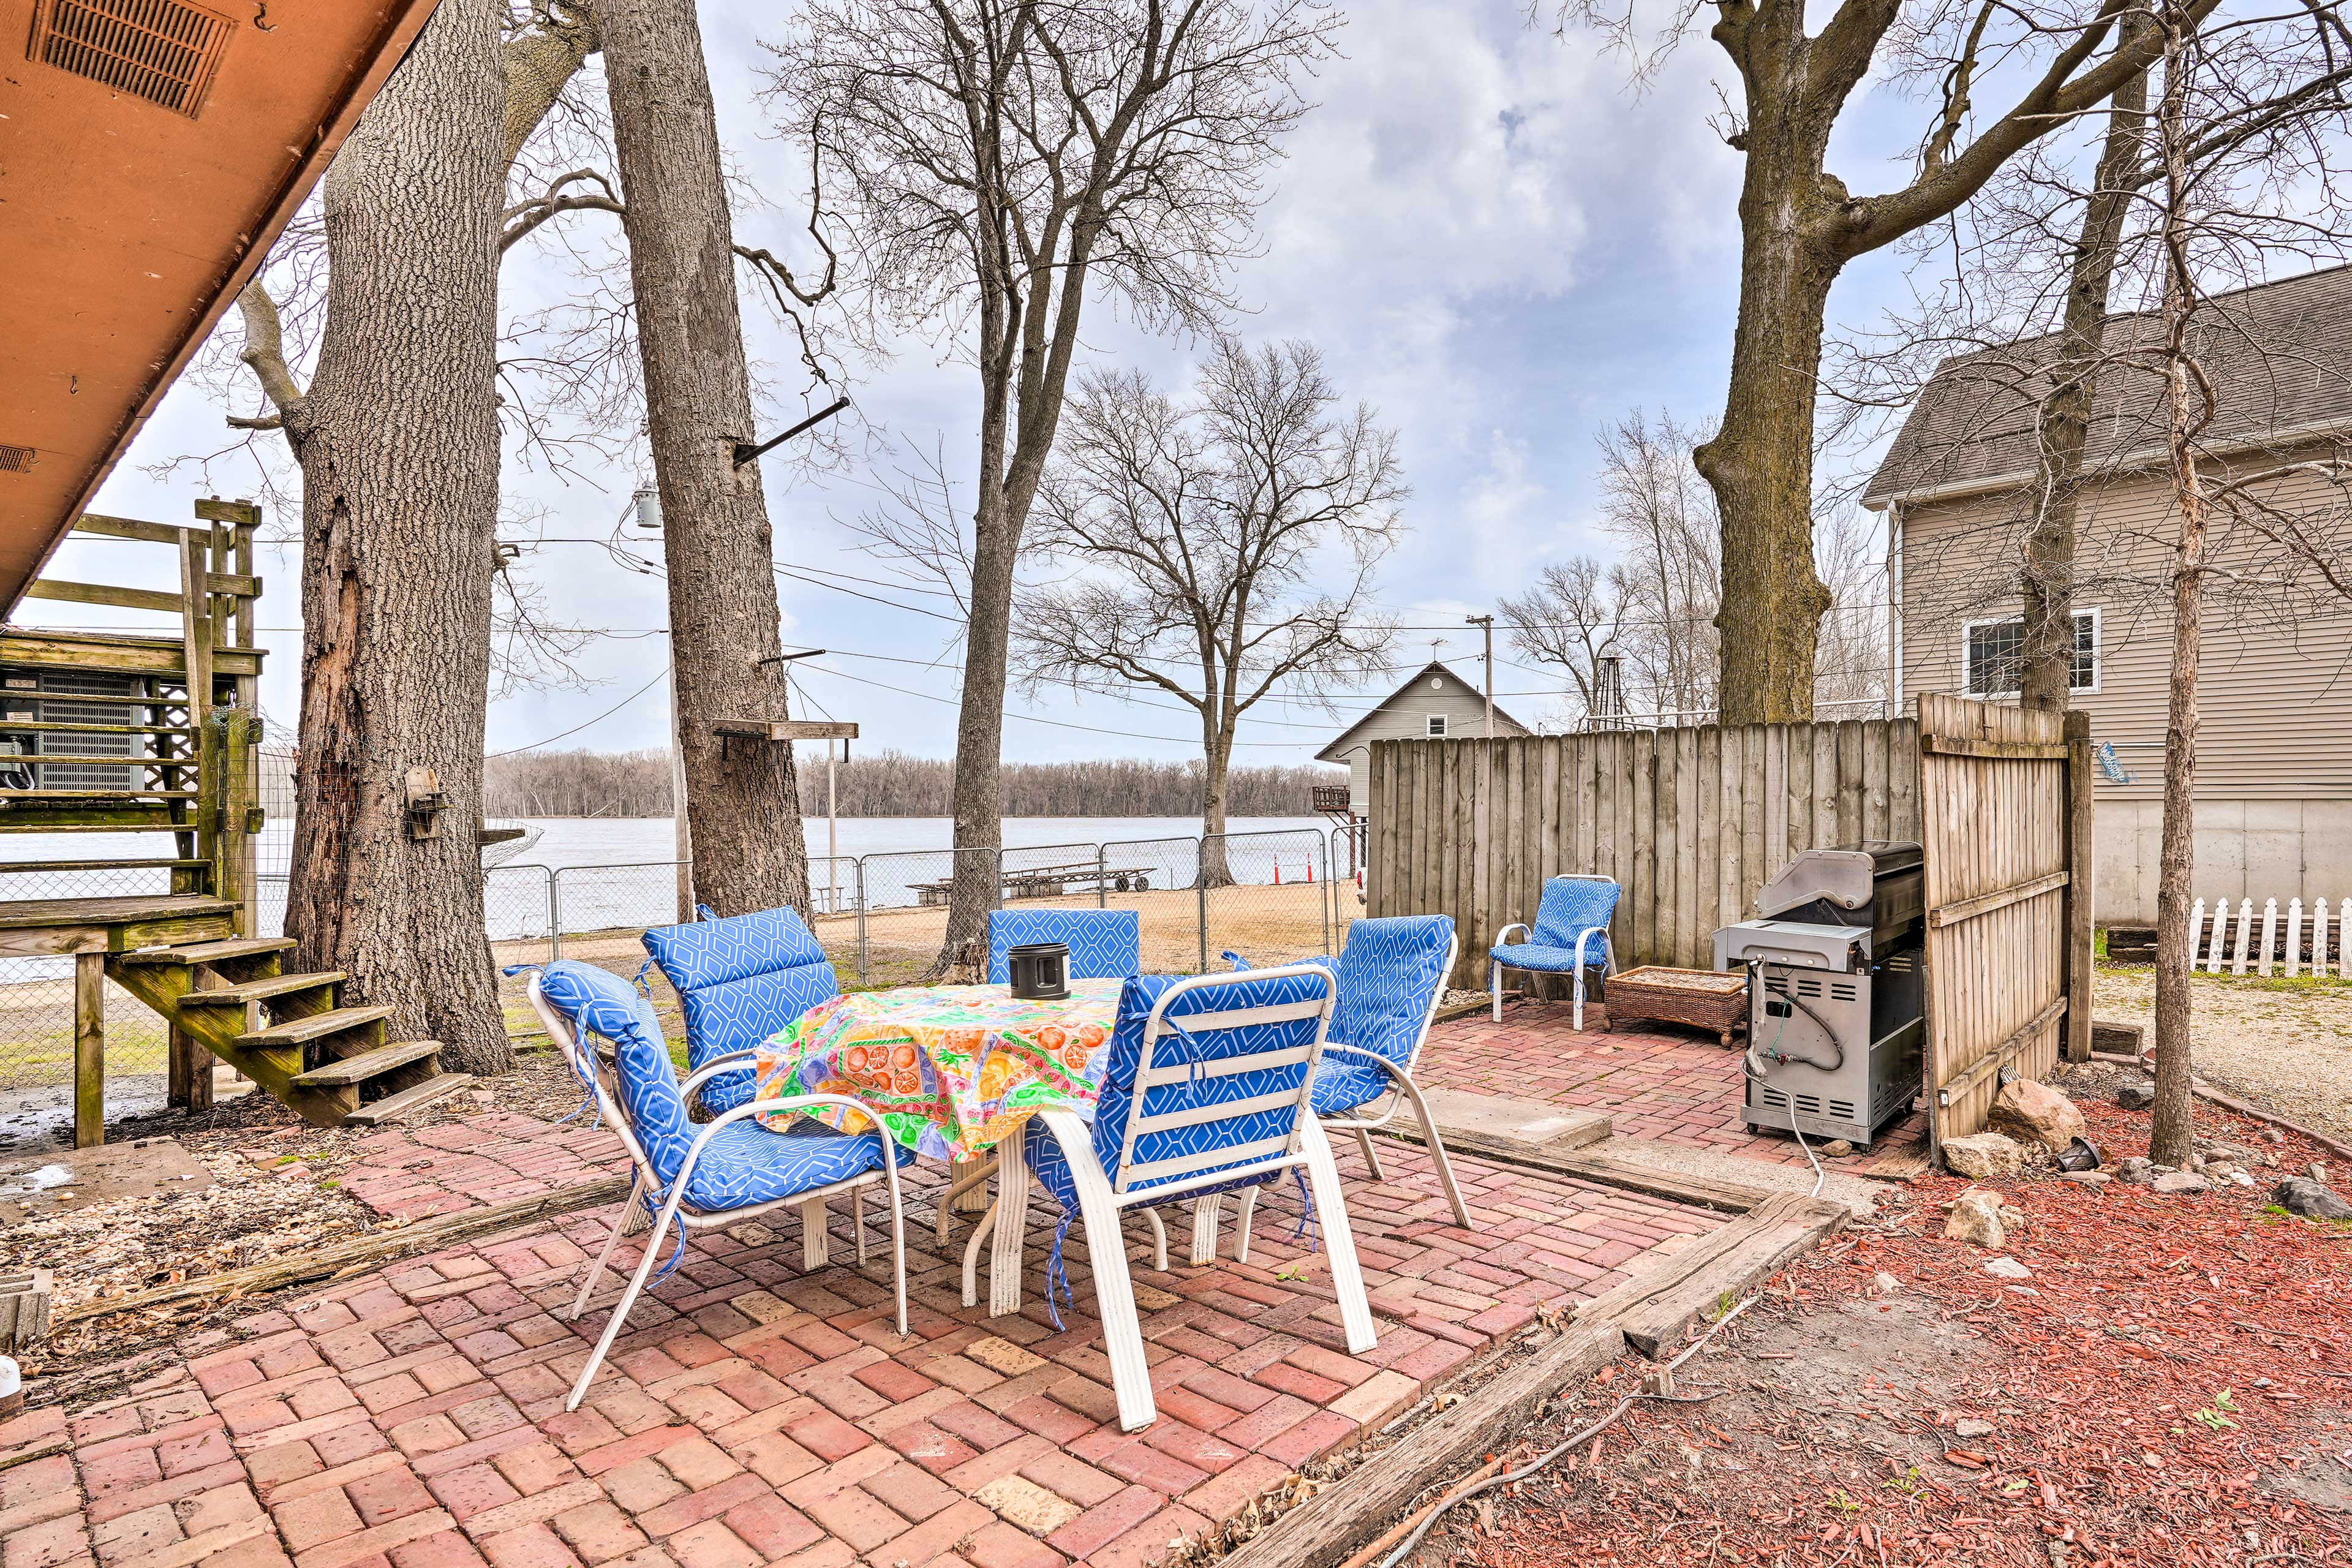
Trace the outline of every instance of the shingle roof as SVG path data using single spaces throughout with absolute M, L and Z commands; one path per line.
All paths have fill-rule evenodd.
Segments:
M 2338 267 L 2208 299 L 2200 308 L 2200 362 L 2218 391 L 2217 416 L 2202 438 L 2208 447 L 2252 443 L 2352 423 L 2352 267 Z M 2048 391 L 2059 339 L 2053 335 L 1954 357 L 1938 365 L 1864 495 L 1872 508 L 1931 492 L 1989 487 L 2031 477 L 2037 465 L 2036 410 Z M 2161 445 L 2165 432 L 2163 385 L 2152 353 L 2137 361 L 2128 356 L 2161 344 L 2161 317 L 2145 312 L 2115 316 L 2108 322 L 2085 466 L 2093 470 Z
M 1350 725 L 1315 756 L 1317 761 L 1343 762 L 1348 744 L 1358 732 L 1406 695 L 1423 677 L 1434 674 L 1450 678 L 1473 695 L 1481 690 L 1477 684 L 1460 676 L 1442 661 L 1431 661 Z M 1494 710 L 1497 736 L 1528 735 L 1534 732 L 1497 705 Z

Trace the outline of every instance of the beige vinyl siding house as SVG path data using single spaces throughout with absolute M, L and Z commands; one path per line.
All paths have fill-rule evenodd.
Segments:
M 1373 741 L 1393 739 L 1453 739 L 1483 737 L 1486 733 L 1486 704 L 1481 689 L 1441 662 L 1432 661 L 1316 755 L 1318 761 L 1349 765 L 1350 776 L 1350 815 L 1360 818 L 1368 816 L 1370 746 Z M 1494 715 L 1494 734 L 1498 737 L 1524 736 L 1533 732 L 1497 707 Z
M 2277 582 L 2278 551 L 2244 528 L 2215 525 L 2217 579 L 2203 609 L 2195 893 L 2209 900 L 2342 898 L 2352 887 L 2352 605 L 2305 571 L 2300 583 Z M 2022 626 L 2017 590 L 2033 450 L 2032 411 L 2019 391 L 2018 359 L 2041 346 L 2026 344 L 1971 384 L 1989 356 L 1968 356 L 1939 368 L 1865 498 L 1889 513 L 1890 557 L 1897 563 L 1894 630 L 1902 695 L 1939 692 L 2014 701 L 2009 653 Z M 2102 765 L 2095 769 L 2095 910 L 2102 925 L 2148 925 L 2154 922 L 2173 624 L 2168 579 L 2178 527 L 2168 473 L 2149 443 L 2135 390 L 2103 387 L 2090 472 L 2078 503 L 2077 661 L 2072 704 L 2089 714 Z M 2336 325 L 2325 363 L 2300 351 L 2296 377 L 2218 374 L 2225 426 L 2213 446 L 2216 478 L 2279 470 L 2303 459 L 2346 456 L 2339 434 L 2352 428 L 2352 272 L 2341 269 L 2240 294 L 2233 318 L 2251 333 L 2314 342 L 2315 319 Z M 2265 482 L 2264 498 L 2280 511 L 2339 531 L 2348 515 L 2345 492 L 2307 469 Z M 2129 317 L 2110 329 L 2110 338 L 2145 327 Z

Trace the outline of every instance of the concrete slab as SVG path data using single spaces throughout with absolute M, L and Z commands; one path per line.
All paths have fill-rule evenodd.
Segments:
M 0 1160 L 0 1225 L 11 1225 L 35 1217 L 47 1217 L 91 1205 L 163 1191 L 200 1191 L 214 1184 L 214 1174 L 172 1139 L 150 1139 L 77 1150 L 58 1150 Z
M 1611 1121 L 1606 1114 L 1530 1100 L 1490 1096 L 1444 1088 L 1425 1088 L 1423 1093 L 1448 1150 L 1490 1154 L 1507 1160 L 1549 1152 L 1558 1154 L 1596 1144 L 1611 1136 Z M 1420 1127 L 1408 1103 L 1390 1126 L 1396 1134 L 1419 1139 Z

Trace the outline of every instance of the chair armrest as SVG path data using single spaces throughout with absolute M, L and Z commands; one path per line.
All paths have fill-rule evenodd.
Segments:
M 1410 1075 L 1391 1059 L 1369 1049 L 1326 1041 L 1324 1052 L 1326 1058 L 1337 1052 L 1363 1058 L 1383 1068 L 1391 1078 L 1402 1079 Z
M 680 1087 L 682 1095 L 689 1095 L 709 1079 L 720 1071 L 735 1069 L 739 1064 L 748 1064 L 755 1058 L 755 1051 L 749 1049 L 724 1054 L 711 1060 L 694 1071 Z
M 1600 962 L 1605 964 L 1609 962 L 1606 926 L 1594 926 L 1585 928 L 1579 932 L 1575 949 L 1575 967 L 1580 971 L 1587 966 L 1586 952 L 1587 942 L 1597 934 L 1601 938 L 1602 949 Z
M 1500 946 L 1508 944 L 1508 939 L 1513 931 L 1528 932 L 1531 936 L 1531 929 L 1526 922 L 1516 922 L 1503 928 L 1497 932 L 1493 945 Z

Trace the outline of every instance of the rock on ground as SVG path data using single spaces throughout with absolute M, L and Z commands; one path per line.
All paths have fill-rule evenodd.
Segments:
M 1983 1266 L 1983 1272 L 1998 1278 L 2017 1279 L 2032 1278 L 2032 1270 L 2015 1258 L 2004 1255 L 1990 1258 Z
M 2144 1156 L 2128 1156 L 2118 1163 L 2114 1173 L 2117 1180 L 2130 1185 L 2144 1186 L 2152 1185 L 2158 1173 L 2151 1160 Z
M 2016 1175 L 2021 1168 L 2023 1151 L 2016 1142 L 1999 1132 L 1990 1131 L 1943 1141 L 1941 1148 L 1948 1165 L 1957 1174 L 1972 1181 L 1997 1180 Z
M 2152 1183 L 2153 1190 L 2161 1194 L 2175 1194 L 2202 1193 L 2211 1190 L 2211 1184 L 2204 1176 L 2189 1172 L 2173 1172 L 2157 1176 Z
M 2116 1105 L 2126 1110 L 2146 1110 L 2152 1107 L 2155 1096 L 2155 1084 L 2147 1080 L 2126 1080 L 2117 1086 L 2115 1097 Z
M 1997 1251 L 2007 1244 L 2007 1237 L 2001 1216 L 2001 1204 L 1999 1194 L 1973 1188 L 1953 1202 L 1944 1233 L 1945 1237 Z
M 2003 1084 L 1988 1112 L 1990 1125 L 2022 1141 L 2037 1141 L 2053 1154 L 2067 1149 L 2076 1138 L 2087 1136 L 2087 1123 L 2081 1111 L 2064 1093 L 2033 1079 L 2019 1078 Z
M 2273 1193 L 2274 1201 L 2293 1214 L 2305 1217 L 2326 1220 L 2352 1220 L 2352 1206 L 2327 1186 L 2307 1178 L 2295 1177 L 2281 1182 Z

